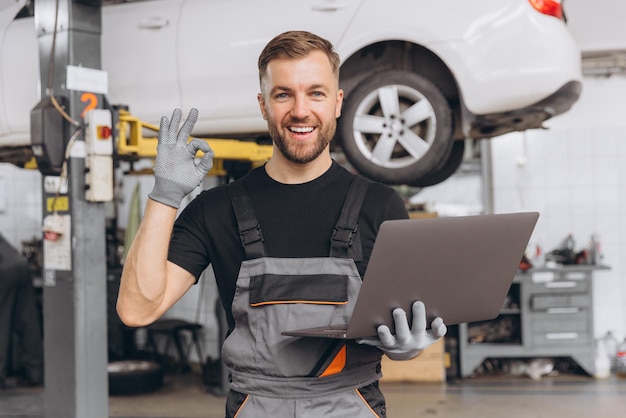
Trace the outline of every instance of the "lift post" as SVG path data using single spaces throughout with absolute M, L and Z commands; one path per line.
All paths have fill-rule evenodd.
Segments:
M 84 112 L 89 107 L 102 107 L 104 92 L 99 88 L 90 89 L 89 77 L 80 77 L 86 70 L 98 76 L 101 65 L 100 47 L 101 25 L 101 0 L 36 0 L 35 5 L 35 28 L 38 39 L 40 62 L 41 97 L 54 106 L 54 110 L 46 103 L 38 105 L 31 114 L 33 149 L 43 176 L 42 194 L 43 200 L 44 240 L 43 294 L 44 303 L 45 417 L 71 418 L 108 417 L 108 372 L 106 285 L 105 208 L 103 203 L 96 203 L 85 200 L 85 156 L 83 134 L 80 128 Z M 62 160 L 66 160 L 66 173 L 58 171 Z M 47 129 L 50 125 L 64 128 Z M 78 74 L 70 74 L 70 69 L 76 70 Z

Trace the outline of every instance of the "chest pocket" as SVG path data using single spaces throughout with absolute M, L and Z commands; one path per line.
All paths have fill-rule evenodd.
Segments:
M 348 303 L 348 294 L 347 277 L 328 274 L 304 274 L 295 276 L 291 275 L 269 274 L 251 277 L 250 282 L 250 306 L 255 307 L 274 304 L 297 303 L 340 305 Z

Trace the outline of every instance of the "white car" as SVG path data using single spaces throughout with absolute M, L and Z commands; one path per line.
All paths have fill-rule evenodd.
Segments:
M 132 114 L 153 124 L 176 107 L 199 109 L 200 117 L 193 134 L 199 137 L 266 138 L 266 122 L 261 118 L 256 99 L 258 88 L 257 57 L 268 40 L 284 30 L 298 29 L 312 31 L 332 41 L 341 57 L 341 86 L 345 91 L 345 101 L 334 146 L 340 147 L 353 167 L 370 178 L 390 184 L 425 186 L 443 181 L 459 167 L 466 138 L 486 138 L 512 131 L 538 128 L 548 119 L 569 110 L 579 97 L 582 83 L 580 52 L 567 27 L 559 0 L 153 0 L 104 2 L 102 9 L 102 69 L 108 73 L 108 102 L 128 105 Z M 3 161 L 9 161 L 30 145 L 30 111 L 40 100 L 39 59 L 33 18 L 25 8 L 18 19 L 16 0 L 0 0 L 0 147 Z

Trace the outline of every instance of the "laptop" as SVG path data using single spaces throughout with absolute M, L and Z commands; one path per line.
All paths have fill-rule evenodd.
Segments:
M 286 330 L 281 333 L 288 336 L 351 339 L 377 336 L 377 326 L 386 323 L 394 333 L 392 311 L 398 307 L 403 308 L 409 318 L 409 325 L 412 321 L 411 308 L 413 301 L 423 301 L 426 307 L 428 324 L 436 317 L 442 317 L 446 325 L 493 319 L 499 314 L 539 216 L 538 212 L 495 214 L 419 219 L 390 220 L 382 223 L 377 236 L 349 324 L 344 324 L 297 330 Z

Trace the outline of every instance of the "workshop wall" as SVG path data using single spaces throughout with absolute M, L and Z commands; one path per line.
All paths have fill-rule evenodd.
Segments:
M 626 337 L 626 166 L 626 103 L 626 76 L 614 76 L 599 78 L 585 77 L 581 99 L 570 111 L 546 123 L 547 130 L 534 130 L 502 136 L 491 140 L 492 154 L 494 209 L 496 213 L 532 210 L 540 211 L 541 215 L 530 243 L 531 250 L 538 244 L 544 252 L 557 248 L 568 234 L 573 234 L 577 251 L 587 246 L 593 233 L 598 235 L 603 255 L 602 263 L 610 265 L 611 271 L 598 271 L 594 276 L 594 320 L 596 338 L 611 330 L 622 338 Z
M 23 241 L 41 237 L 42 200 L 41 195 L 41 174 L 35 170 L 25 170 L 9 163 L 0 163 L 0 231 L 9 242 L 17 249 L 21 251 Z

